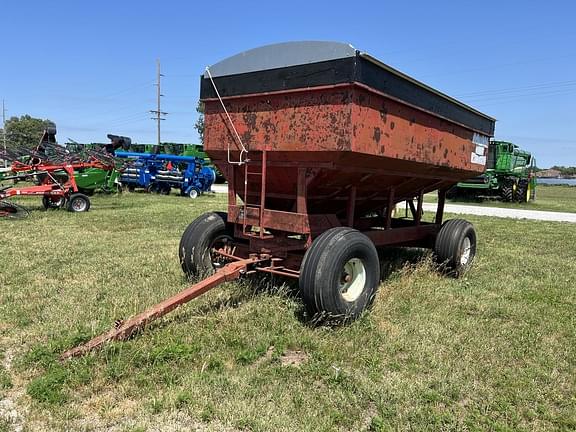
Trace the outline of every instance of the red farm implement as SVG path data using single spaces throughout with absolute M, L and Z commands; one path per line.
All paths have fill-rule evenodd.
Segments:
M 258 271 L 298 279 L 303 300 L 310 313 L 344 319 L 357 317 L 371 304 L 381 279 L 377 248 L 392 246 L 431 248 L 442 270 L 457 277 L 469 268 L 476 253 L 476 236 L 473 226 L 461 218 L 442 223 L 446 191 L 458 182 L 484 172 L 488 139 L 493 136 L 495 120 L 413 79 L 346 44 L 323 42 L 297 42 L 261 47 L 230 57 L 207 69 L 201 80 L 201 99 L 205 107 L 205 150 L 228 181 L 228 212 L 204 214 L 190 224 L 180 240 L 179 255 L 184 272 L 191 277 L 214 274 L 94 340 L 64 354 L 63 358 L 79 355 L 108 341 L 123 339 L 151 321 L 222 282 Z M 423 194 L 438 190 L 438 207 L 432 222 L 423 220 Z M 407 217 L 394 218 L 395 205 L 406 201 Z
M 81 212 L 88 211 L 90 207 L 90 199 L 80 192 L 76 183 L 74 171 L 88 168 L 99 168 L 107 170 L 114 167 L 114 158 L 104 152 L 93 151 L 82 153 L 70 153 L 45 137 L 55 135 L 47 129 L 39 146 L 32 152 L 26 151 L 4 156 L 12 158 L 10 172 L 2 177 L 1 181 L 11 181 L 9 185 L 0 185 L 0 200 L 18 196 L 41 196 L 43 205 L 46 209 L 66 207 L 70 212 Z M 15 217 L 25 214 L 18 205 L 5 201 L 0 201 L 0 216 Z M 18 182 L 27 182 L 21 187 Z

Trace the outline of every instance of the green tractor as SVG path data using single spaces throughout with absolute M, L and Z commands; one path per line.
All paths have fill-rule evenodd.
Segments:
M 490 141 L 488 148 L 485 173 L 481 175 L 459 183 L 448 191 L 447 198 L 467 198 L 474 199 L 488 197 L 496 197 L 506 202 L 516 202 L 525 203 L 535 199 L 536 179 L 535 175 L 536 163 L 535 159 L 529 152 L 522 150 L 515 144 L 503 141 Z

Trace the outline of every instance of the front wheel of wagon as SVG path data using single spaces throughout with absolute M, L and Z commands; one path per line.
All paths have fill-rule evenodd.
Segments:
M 476 253 L 476 234 L 473 225 L 467 221 L 462 219 L 452 219 L 443 224 L 435 240 L 434 253 L 437 262 L 440 266 L 441 270 L 451 276 L 458 277 L 465 273 L 471 266 Z
M 222 249 L 231 252 L 234 246 L 233 231 L 233 226 L 227 223 L 227 214 L 220 212 L 210 212 L 200 216 L 189 225 L 184 232 L 181 238 L 179 246 L 179 258 L 183 271 L 189 276 L 201 276 L 210 274 L 224 265 L 226 260 L 219 254 L 215 254 L 213 250 Z
M 337 227 L 326 231 L 315 240 L 305 254 L 301 267 L 299 283 L 300 289 L 304 302 L 311 313 L 318 314 L 327 318 L 335 318 L 341 321 L 357 318 L 371 303 L 376 293 L 380 279 L 380 268 L 378 255 L 374 244 L 367 236 L 356 230 L 344 227 Z

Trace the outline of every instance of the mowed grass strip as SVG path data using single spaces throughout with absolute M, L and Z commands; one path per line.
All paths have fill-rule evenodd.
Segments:
M 40 210 L 35 200 L 21 200 L 35 209 L 26 221 L 0 221 L 0 242 L 4 251 L 0 282 L 0 351 L 16 353 L 11 372 L 2 371 L 0 397 L 14 397 L 25 416 L 25 426 L 32 430 L 91 430 L 115 427 L 119 430 L 169 429 L 317 431 L 348 430 L 570 430 L 576 427 L 576 225 L 471 217 L 479 237 L 479 253 L 474 268 L 464 279 L 455 280 L 437 275 L 426 251 L 393 249 L 383 251 L 383 270 L 386 275 L 372 310 L 353 323 L 339 328 L 314 327 L 307 319 L 293 283 L 244 281 L 223 285 L 151 325 L 145 332 L 126 342 L 109 344 L 102 351 L 61 364 L 56 359 L 61 352 L 109 328 L 116 319 L 126 318 L 188 286 L 178 263 L 177 246 L 185 226 L 202 212 L 225 209 L 225 195 L 195 199 L 134 194 L 93 197 L 93 209 L 85 214 Z

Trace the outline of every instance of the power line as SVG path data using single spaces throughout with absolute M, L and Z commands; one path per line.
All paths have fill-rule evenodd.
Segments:
M 107 124 L 106 127 L 111 128 L 116 128 L 124 125 L 143 121 L 148 119 L 148 114 L 146 113 L 142 113 L 142 114 L 121 120 L 113 122 Z
M 559 88 L 571 87 L 576 85 L 576 80 L 571 80 L 569 81 L 551 82 L 535 84 L 519 87 L 513 87 L 500 89 L 488 90 L 459 94 L 455 95 L 455 97 L 476 97 L 514 93 L 527 91 L 540 90 Z
M 512 95 L 506 95 L 498 97 L 464 99 L 465 103 L 486 106 L 499 105 L 505 103 L 543 98 L 554 96 L 568 96 L 576 92 L 576 88 L 572 89 L 564 90 L 554 90 L 543 92 L 532 93 Z

